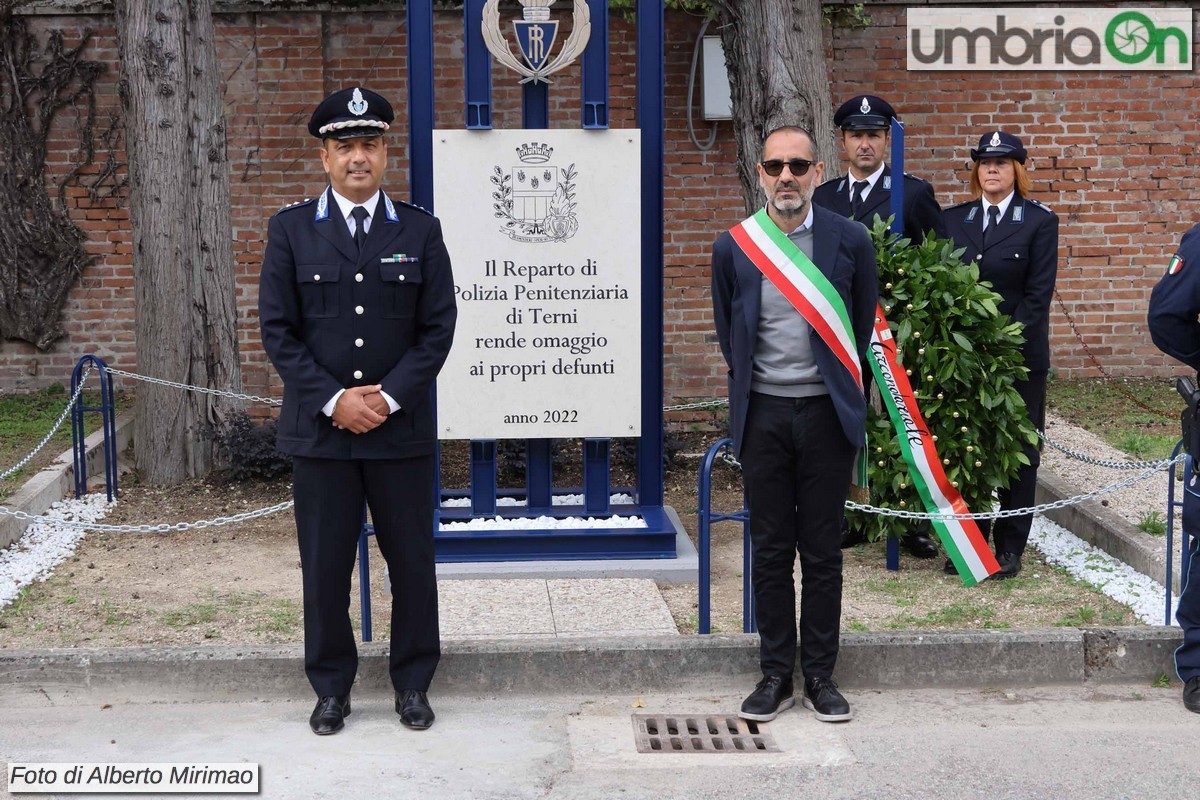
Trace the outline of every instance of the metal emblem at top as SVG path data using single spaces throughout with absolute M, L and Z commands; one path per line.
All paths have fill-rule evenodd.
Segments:
M 356 116 L 360 116 L 366 112 L 368 108 L 368 104 L 362 94 L 360 89 L 356 87 L 353 92 L 351 100 L 347 104 L 348 110 Z
M 550 7 L 556 0 L 519 0 L 523 8 L 523 17 L 513 21 L 521 60 L 514 56 L 508 42 L 501 31 L 499 0 L 487 0 L 482 13 L 482 32 L 487 48 L 500 63 L 523 76 L 521 83 L 539 82 L 550 83 L 548 76 L 568 66 L 582 53 L 590 37 L 590 10 L 585 0 L 573 0 L 572 29 L 556 58 L 551 58 L 550 53 L 556 38 L 559 22 L 550 18 Z
M 860 108 L 860 112 L 864 114 L 870 113 L 871 109 L 868 99 L 864 96 L 861 103 Z
M 1001 144 L 999 133 L 997 130 L 993 135 L 989 142 L 989 145 L 994 147 Z

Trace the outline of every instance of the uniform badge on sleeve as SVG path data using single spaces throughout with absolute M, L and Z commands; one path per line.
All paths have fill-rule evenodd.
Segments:
M 1176 275 L 1184 268 L 1184 260 L 1176 253 L 1172 258 L 1168 266 L 1167 273 L 1169 275 Z

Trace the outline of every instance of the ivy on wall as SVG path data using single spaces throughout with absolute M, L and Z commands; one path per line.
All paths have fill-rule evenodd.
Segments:
M 44 350 L 63 334 L 60 316 L 67 294 L 90 259 L 84 247 L 85 236 L 70 220 L 65 193 L 66 187 L 79 184 L 82 173 L 95 163 L 95 82 L 107 70 L 104 64 L 83 58 L 92 35 L 88 30 L 75 47 L 65 46 L 62 32 L 52 31 L 42 45 L 28 27 L 26 19 L 12 13 L 19 0 L 0 0 L 0 154 L 5 166 L 0 172 L 0 205 L 4 210 L 4 222 L 0 227 L 0 340 L 20 338 Z M 71 171 L 49 191 L 46 173 L 47 142 L 56 119 L 63 109 L 73 109 L 78 116 L 79 158 Z M 97 138 L 109 146 L 109 159 L 97 175 L 89 176 L 93 198 L 101 181 L 113 182 L 116 171 L 114 138 L 115 124 Z

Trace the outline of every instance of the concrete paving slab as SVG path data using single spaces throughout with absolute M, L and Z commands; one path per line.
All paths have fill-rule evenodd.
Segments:
M 630 714 L 650 710 L 733 710 L 742 697 L 725 685 L 695 692 L 652 695 L 543 693 L 536 695 L 453 693 L 432 696 L 439 720 L 429 732 L 413 732 L 400 727 L 386 692 L 358 692 L 344 732 L 321 738 L 308 732 L 309 698 L 240 703 L 236 686 L 219 702 L 153 704 L 87 692 L 65 704 L 0 685 L 0 705 L 21 718 L 20 729 L 0 727 L 0 757 L 3 761 L 250 762 L 261 764 L 262 798 L 293 800 L 358 797 L 517 800 L 533 798 L 668 800 L 745 797 L 863 798 L 867 799 L 977 797 L 1043 800 L 1048 797 L 1111 798 L 1182 797 L 1194 795 L 1196 738 L 1200 717 L 1183 710 L 1177 689 L 1155 690 L 1141 683 L 1098 687 L 1032 687 L 991 691 L 934 689 L 848 692 L 857 717 L 850 723 L 822 724 L 797 706 L 774 722 L 786 752 L 772 758 L 635 754 Z
M 492 632 L 501 636 L 524 634 L 555 634 L 555 624 L 545 580 L 465 580 L 459 581 L 439 582 L 439 625 L 443 636 L 450 638 L 461 636 L 483 636 Z
M 677 635 L 678 631 L 668 608 L 654 581 L 645 579 L 559 579 L 546 581 L 556 632 L 561 634 L 606 633 L 632 633 Z

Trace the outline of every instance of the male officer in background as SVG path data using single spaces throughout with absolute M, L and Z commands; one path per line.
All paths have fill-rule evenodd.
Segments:
M 812 199 L 815 204 L 862 222 L 873 229 L 876 218 L 887 219 L 891 214 L 891 189 L 894 178 L 886 161 L 891 146 L 890 135 L 891 121 L 897 117 L 892 107 L 883 99 L 870 95 L 859 95 L 844 103 L 834 115 L 834 123 L 841 129 L 840 138 L 841 147 L 848 162 L 848 174 L 829 179 L 816 188 Z M 945 239 L 945 230 L 941 218 L 941 209 L 935 198 L 932 186 L 923 179 L 904 173 L 904 235 L 919 245 L 929 231 Z
M 1200 370 L 1200 229 L 1198 224 L 1185 234 L 1165 274 L 1152 291 L 1148 319 L 1152 339 L 1160 349 L 1196 370 Z M 1195 443 L 1199 437 L 1192 435 L 1185 442 L 1193 459 L 1183 498 L 1183 530 L 1191 537 L 1188 560 L 1182 567 L 1183 584 L 1175 619 L 1183 629 L 1184 641 L 1175 654 L 1176 673 L 1184 683 L 1183 702 L 1188 711 L 1200 713 L 1200 475 L 1197 471 L 1197 462 L 1200 458 Z M 1197 398 L 1192 397 L 1188 410 L 1194 413 Z M 1200 423 L 1193 418 L 1193 425 Z
M 881 98 L 870 95 L 859 95 L 843 103 L 834 115 L 834 123 L 841 128 L 840 139 L 841 147 L 849 165 L 847 174 L 830 179 L 815 189 L 812 203 L 859 221 L 872 229 L 878 218 L 886 219 L 891 216 L 891 190 L 893 177 L 885 159 L 890 150 L 890 126 L 896 115 L 892 107 Z M 904 173 L 903 234 L 916 245 L 922 243 L 926 234 L 931 232 L 940 238 L 946 238 L 940 207 L 930 184 L 912 175 Z M 923 523 L 905 536 L 902 543 L 917 558 L 934 558 L 939 550 L 928 532 L 928 523 Z M 865 532 L 847 525 L 843 530 L 842 547 L 848 547 L 866 541 Z
M 395 709 L 406 727 L 427 729 L 435 719 L 426 694 L 440 657 L 433 527 L 436 434 L 430 389 L 451 348 L 456 315 L 451 266 L 438 221 L 426 211 L 391 199 L 380 189 L 387 164 L 386 132 L 394 116 L 390 104 L 376 93 L 355 86 L 330 95 L 315 109 L 307 129 L 321 141 L 320 157 L 330 185 L 319 197 L 283 209 L 270 220 L 260 283 L 259 305 L 263 346 L 284 382 L 284 401 L 278 424 L 278 448 L 293 456 L 295 512 L 303 577 L 306 673 L 319 699 L 309 721 L 314 734 L 339 732 L 351 711 L 350 692 L 357 670 L 357 653 L 349 613 L 350 589 L 365 501 L 370 509 L 378 543 L 393 583 L 389 672 L 396 693 Z

